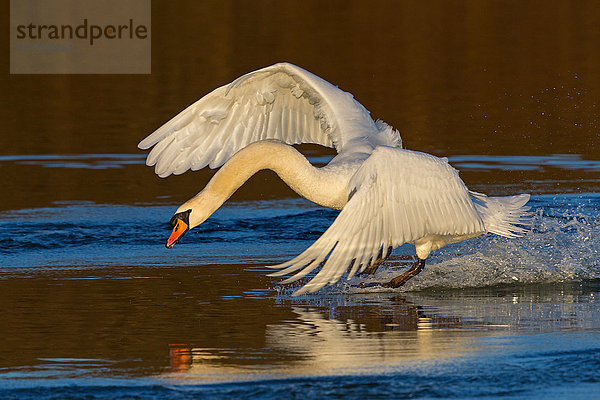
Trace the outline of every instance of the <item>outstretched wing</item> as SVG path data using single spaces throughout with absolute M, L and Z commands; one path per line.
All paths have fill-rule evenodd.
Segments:
M 407 242 L 412 242 L 428 235 L 466 235 L 483 232 L 485 228 L 471 201 L 468 190 L 458 176 L 458 172 L 448 164 L 446 159 L 441 159 L 427 154 L 390 147 L 377 147 L 373 153 L 356 172 L 349 184 L 349 200 L 334 222 L 318 240 L 300 255 L 289 261 L 272 268 L 284 268 L 270 276 L 279 276 L 295 273 L 283 283 L 293 282 L 305 276 L 323 263 L 321 270 L 306 284 L 293 295 L 316 291 L 329 283 L 334 283 L 349 269 L 348 280 L 357 272 L 362 272 L 375 261 L 379 253 Z
M 288 63 L 280 63 L 245 75 L 232 82 L 213 91 L 200 99 L 139 143 L 138 147 L 144 150 L 154 146 L 148 156 L 146 164 L 150 166 L 155 165 L 155 172 L 163 178 L 171 174 L 181 174 L 189 169 L 198 170 L 208 165 L 212 168 L 219 167 L 238 151 L 253 142 L 266 139 L 278 139 L 287 144 L 314 143 L 329 147 L 335 147 L 339 153 L 349 141 L 356 137 L 377 136 L 380 130 L 388 130 L 388 136 L 399 136 L 388 127 L 377 126 L 371 118 L 368 111 L 350 95 L 307 71 Z

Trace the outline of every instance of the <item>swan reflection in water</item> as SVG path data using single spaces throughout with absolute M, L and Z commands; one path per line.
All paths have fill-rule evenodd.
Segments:
M 267 326 L 265 334 L 265 347 L 260 349 L 220 348 L 204 348 L 175 344 L 170 347 L 171 373 L 185 373 L 186 377 L 211 381 L 252 379 L 256 374 L 274 377 L 296 375 L 338 375 L 349 369 L 356 371 L 362 369 L 385 368 L 387 364 L 394 365 L 399 363 L 460 356 L 471 350 L 469 346 L 471 335 L 454 333 L 466 326 L 460 317 L 438 315 L 435 311 L 412 303 L 399 296 L 388 300 L 389 307 L 382 307 L 381 304 L 341 306 L 331 310 L 312 307 L 293 306 L 292 310 L 296 317 L 291 320 L 285 320 L 280 323 Z
M 600 311 L 591 299 L 598 290 L 598 282 L 593 281 L 583 284 L 547 284 L 491 288 L 478 288 L 430 293 L 374 294 L 307 299 L 305 304 L 297 302 L 292 303 L 293 318 L 266 326 L 266 331 L 256 331 L 258 345 L 253 347 L 221 348 L 195 346 L 191 344 L 171 346 L 171 371 L 162 376 L 167 379 L 188 379 L 207 382 L 216 382 L 313 375 L 318 376 L 353 374 L 363 372 L 378 373 L 448 361 L 464 356 L 475 356 L 491 350 L 488 338 L 567 331 L 599 329 Z

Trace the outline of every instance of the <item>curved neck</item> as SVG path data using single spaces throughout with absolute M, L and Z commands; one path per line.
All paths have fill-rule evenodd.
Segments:
M 301 196 L 320 205 L 327 207 L 341 209 L 346 202 L 346 187 L 348 182 L 344 182 L 344 178 L 334 173 L 313 167 L 304 156 L 293 147 L 275 140 L 265 140 L 251 144 L 239 151 L 224 164 L 200 193 L 179 208 L 183 210 L 201 204 L 206 208 L 208 203 L 213 210 L 206 210 L 208 214 L 205 219 L 217 209 L 245 182 L 258 171 L 265 169 L 271 169 L 292 189 Z

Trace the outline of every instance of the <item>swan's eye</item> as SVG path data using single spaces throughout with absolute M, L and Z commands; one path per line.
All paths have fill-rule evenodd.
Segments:
M 189 226 L 189 216 L 192 210 L 190 209 L 185 211 L 174 214 L 170 221 L 170 226 L 174 228 L 178 220 L 185 222 L 185 224 Z

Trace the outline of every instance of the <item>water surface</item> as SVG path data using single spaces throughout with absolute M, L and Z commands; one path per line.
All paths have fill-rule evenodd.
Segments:
M 409 246 L 401 247 L 374 277 L 355 277 L 309 296 L 289 297 L 294 287 L 279 286 L 276 280 L 266 277 L 264 265 L 287 259 L 311 244 L 335 217 L 337 212 L 320 208 L 304 200 L 253 201 L 233 203 L 225 207 L 170 251 L 163 246 L 173 205 L 112 205 L 88 203 L 60 204 L 53 207 L 2 212 L 0 227 L 10 239 L 3 244 L 0 286 L 3 366 L 0 370 L 0 385 L 9 395 L 38 397 L 43 386 L 65 396 L 93 392 L 101 396 L 143 395 L 146 390 L 159 397 L 255 395 L 277 398 L 281 390 L 333 390 L 340 385 L 360 397 L 382 391 L 392 395 L 463 396 L 465 379 L 473 395 L 553 395 L 586 384 L 598 391 L 596 369 L 600 362 L 600 309 L 597 300 L 600 295 L 599 231 L 600 198 L 597 194 L 535 196 L 531 202 L 535 216 L 533 229 L 520 239 L 510 240 L 489 235 L 443 249 L 428 260 L 426 271 L 399 290 L 357 287 L 361 281 L 383 281 L 400 272 L 414 250 Z

